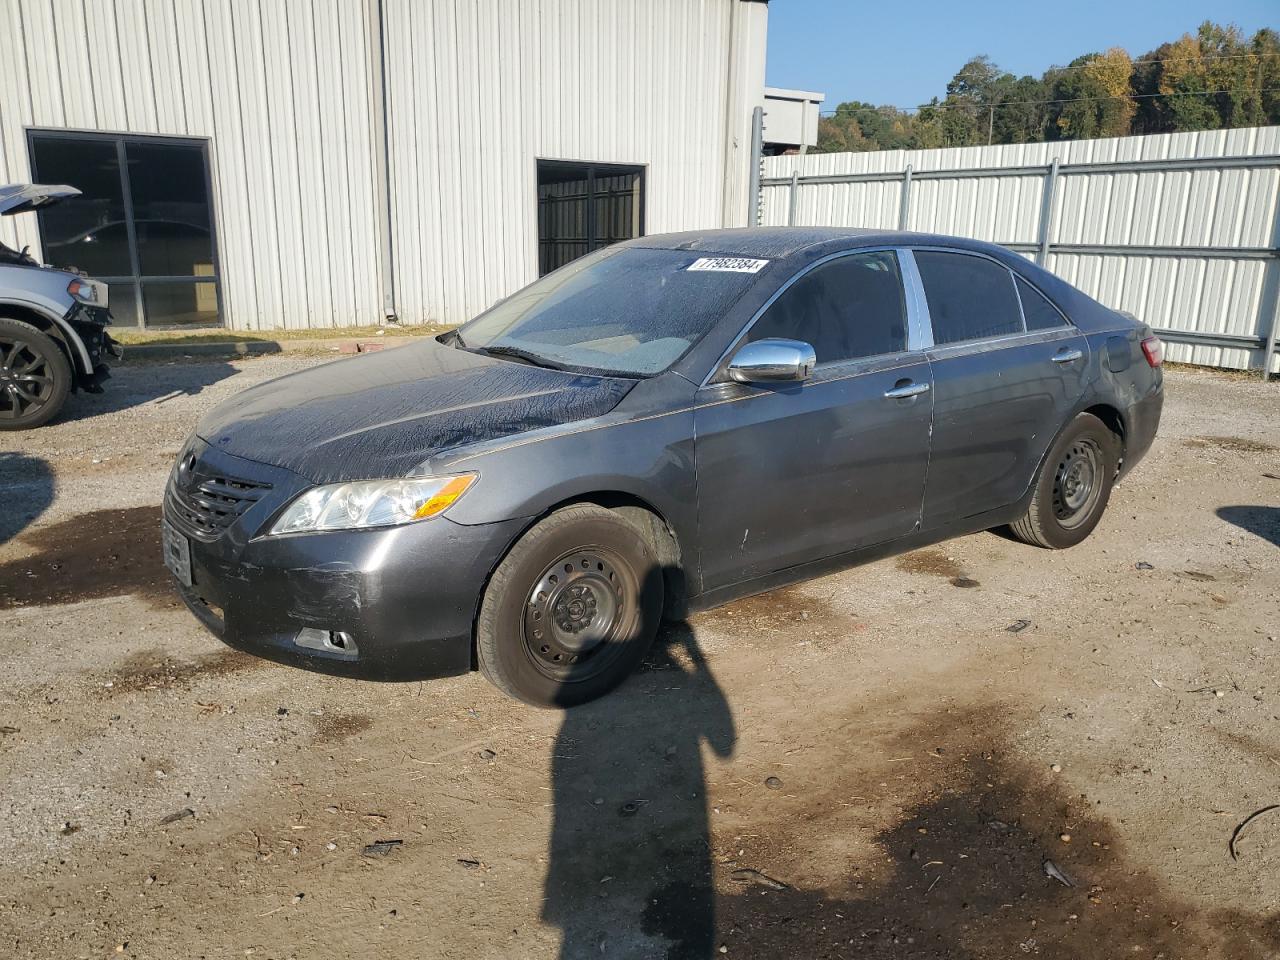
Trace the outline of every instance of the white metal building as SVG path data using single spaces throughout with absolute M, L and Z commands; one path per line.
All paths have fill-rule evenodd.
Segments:
M 394 313 L 404 322 L 461 322 L 558 263 L 605 243 L 639 234 L 746 223 L 752 114 L 763 98 L 767 4 L 757 0 L 75 0 L 3 0 L 0 20 L 0 182 L 67 182 L 86 195 L 43 213 L 0 220 L 0 240 L 110 280 L 118 323 L 225 325 L 242 329 L 368 324 Z

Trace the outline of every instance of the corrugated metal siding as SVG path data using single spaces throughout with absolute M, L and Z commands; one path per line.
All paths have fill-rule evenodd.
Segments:
M 404 321 L 460 322 L 537 276 L 536 158 L 647 164 L 645 228 L 653 232 L 744 222 L 749 111 L 762 95 L 766 7 L 730 0 L 383 0 L 391 221 L 396 304 Z M 0 183 L 29 180 L 26 129 L 36 127 L 209 138 L 224 317 L 238 329 L 375 323 L 382 314 L 375 152 L 383 148 L 370 117 L 380 78 L 370 0 L 7 0 L 0 4 L 0 32 L 9 55 L 0 59 Z M 35 217 L 0 218 L 0 239 L 38 249 Z
M 537 276 L 537 158 L 647 164 L 645 225 L 648 233 L 719 225 L 722 221 L 727 92 L 732 13 L 739 0 L 531 0 L 517 4 L 455 0 L 384 0 L 395 289 L 398 312 L 405 321 L 462 322 Z
M 370 122 L 367 14 L 364 3 L 345 0 L 105 0 L 8 0 L 0 5 L 0 32 L 8 55 L 0 59 L 0 183 L 30 180 L 26 132 L 29 127 L 209 137 L 224 315 L 230 325 L 243 329 L 376 323 L 381 316 L 372 167 L 375 140 Z M 35 217 L 0 218 L 0 240 L 39 249 Z
M 1273 167 L 1122 172 L 1097 171 L 1060 177 L 1055 194 L 1051 244 L 1273 248 L 1280 246 L 1280 169 Z M 1271 330 L 1280 284 L 1280 262 L 1269 260 L 1052 252 L 1046 266 L 1109 306 L 1131 312 L 1157 327 L 1189 331 L 1264 336 Z M 1280 126 L 1087 141 L 933 150 L 775 157 L 765 159 L 766 178 L 883 172 L 961 170 L 1047 165 L 1056 157 L 1065 165 L 1141 160 L 1280 155 Z M 968 236 L 1001 243 L 1037 242 L 1045 177 L 1034 175 L 912 181 L 908 229 Z M 826 184 L 802 183 L 798 196 L 796 224 L 897 227 L 902 186 L 898 181 Z M 1260 363 L 1261 352 L 1241 349 L 1170 344 L 1169 359 L 1239 368 Z M 789 216 L 789 186 L 773 185 L 764 187 L 764 223 L 786 224 Z

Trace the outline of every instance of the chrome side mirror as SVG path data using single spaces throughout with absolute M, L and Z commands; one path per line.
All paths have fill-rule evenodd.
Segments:
M 759 383 L 803 381 L 809 377 L 816 364 L 816 355 L 812 346 L 806 342 L 788 339 L 770 338 L 744 344 L 733 357 L 728 366 L 729 376 L 735 381 L 743 383 Z

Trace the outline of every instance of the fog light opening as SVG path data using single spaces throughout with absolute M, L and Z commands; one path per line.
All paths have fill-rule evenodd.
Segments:
M 302 628 L 294 638 L 295 644 L 301 647 L 335 654 L 350 658 L 358 657 L 358 647 L 352 635 L 344 631 L 335 631 L 313 628 Z

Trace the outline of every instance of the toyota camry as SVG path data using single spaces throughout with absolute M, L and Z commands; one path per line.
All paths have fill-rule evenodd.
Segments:
M 662 621 L 811 576 L 975 531 L 1001 527 L 1026 544 L 1058 550 L 1082 542 L 1102 519 L 1113 485 L 1138 463 L 1154 440 L 1162 405 L 1161 344 L 1147 325 L 1103 305 L 1015 253 L 980 241 L 910 233 L 798 228 L 713 231 L 648 237 L 601 249 L 544 277 L 439 339 L 315 367 L 250 389 L 206 415 L 174 464 L 164 501 L 164 558 L 188 607 L 223 642 L 277 661 L 364 679 L 419 679 L 480 670 L 502 690 L 531 704 L 568 706 L 598 697 L 640 664 Z

